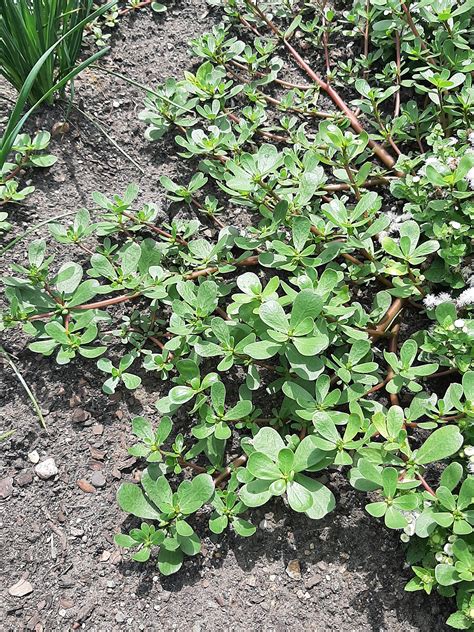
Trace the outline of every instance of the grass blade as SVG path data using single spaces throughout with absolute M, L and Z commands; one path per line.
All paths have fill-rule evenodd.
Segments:
M 0 249 L 0 256 L 3 256 L 7 252 L 13 248 L 16 244 L 20 242 L 39 228 L 47 224 L 52 223 L 59 219 L 75 214 L 78 211 L 68 211 L 68 212 L 61 214 L 49 219 L 40 222 L 27 230 L 9 242 L 4 247 Z
M 12 356 L 0 345 L 0 355 L 4 357 L 6 361 L 12 369 L 23 387 L 28 396 L 37 415 L 41 425 L 43 429 L 47 430 L 45 420 L 38 403 L 33 393 L 26 382 L 21 373 L 13 361 Z

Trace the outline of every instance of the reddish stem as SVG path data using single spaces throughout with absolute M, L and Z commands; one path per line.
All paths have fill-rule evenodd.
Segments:
M 434 491 L 429 485 L 421 474 L 417 473 L 416 476 L 421 483 L 425 490 L 433 496 L 436 497 L 436 493 Z
M 456 368 L 450 368 L 452 369 L 443 370 L 425 377 L 424 379 L 430 379 L 443 377 L 458 373 L 460 371 Z
M 174 240 L 184 246 L 188 246 L 188 242 L 179 237 L 178 236 L 174 237 L 169 233 L 157 227 L 149 222 L 141 220 L 134 215 L 130 213 L 123 211 L 122 214 L 123 215 L 136 223 L 139 223 L 147 226 L 151 231 L 156 233 L 171 240 Z
M 291 89 L 298 89 L 304 91 L 313 88 L 313 86 L 309 84 L 298 84 L 290 82 L 276 78 L 273 81 L 284 87 Z M 246 66 L 234 60 L 229 61 L 236 67 L 252 75 L 253 74 L 256 76 L 263 78 L 269 76 L 262 72 L 257 71 L 251 72 Z
M 407 5 L 402 2 L 401 7 L 405 15 L 406 20 L 409 27 L 415 37 L 415 38 L 419 39 L 421 47 L 424 51 L 428 51 L 428 47 L 422 38 L 414 22 L 409 9 Z M 427 57 L 427 61 L 433 65 L 435 65 L 435 60 L 431 57 Z
M 247 455 L 241 455 L 232 461 L 229 465 L 225 467 L 223 471 L 217 475 L 214 479 L 214 484 L 216 488 L 223 482 L 231 475 L 233 470 L 245 464 L 247 460 Z
M 122 16 L 140 9 L 151 4 L 153 0 L 143 0 L 142 2 L 137 5 L 133 7 L 131 7 L 125 8 L 119 11 L 119 15 Z
M 369 50 L 369 43 L 370 21 L 370 0 L 366 0 L 366 14 L 367 12 L 366 21 L 364 35 L 364 56 L 367 61 Z M 368 72 L 368 68 L 366 68 L 363 74 L 366 79 Z
M 382 177 L 377 177 L 370 179 L 366 180 L 361 186 L 361 188 L 369 188 L 391 183 L 390 182 L 390 179 Z M 349 190 L 352 188 L 349 184 L 343 183 L 338 184 L 330 184 L 323 187 L 325 191 L 329 192 L 333 192 Z

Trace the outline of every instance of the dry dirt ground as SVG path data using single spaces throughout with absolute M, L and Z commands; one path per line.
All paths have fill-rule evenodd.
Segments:
M 93 364 L 72 363 L 65 368 L 29 352 L 23 334 L 7 330 L 1 344 L 17 358 L 18 365 L 40 401 L 48 428 L 43 432 L 17 379 L 3 365 L 0 398 L 0 430 L 16 429 L 12 438 L 1 443 L 0 502 L 1 575 L 0 624 L 1 631 L 35 630 L 49 632 L 83 629 L 89 632 L 179 630 L 208 632 L 246 629 L 250 631 L 424 632 L 445 630 L 447 604 L 439 598 L 404 592 L 403 587 L 409 577 L 398 536 L 364 513 L 362 497 L 336 476 L 329 481 L 338 501 L 336 510 L 320 523 L 287 512 L 279 502 L 252 516 L 259 529 L 249 541 L 231 536 L 204 538 L 203 553 L 187 562 L 179 574 L 170 578 L 160 578 L 152 562 L 145 566 L 122 559 L 112 540 L 126 518 L 117 507 L 114 496 L 121 480 L 133 477 L 136 464 L 127 457 L 126 446 L 130 444 L 130 418 L 138 413 L 156 418 L 154 404 L 162 385 L 148 378 L 134 395 L 110 399 L 100 391 L 101 377 Z M 137 118 L 144 95 L 117 79 L 91 70 L 84 72 L 77 86 L 79 107 L 95 117 L 146 172 L 142 174 L 78 113 L 72 113 L 70 133 L 54 139 L 50 148 L 59 160 L 49 171 L 34 171 L 30 176 L 36 189 L 25 206 L 13 212 L 14 235 L 43 219 L 90 204 L 92 192 L 121 193 L 129 182 L 139 182 L 142 200 L 160 204 L 165 218 L 168 208 L 157 178 L 162 173 L 179 178 L 177 157 L 172 141 L 153 146 L 143 139 L 143 127 Z M 114 34 L 107 65 L 151 86 L 171 76 L 177 77 L 196 62 L 187 51 L 187 41 L 194 35 L 209 29 L 217 18 L 201 0 L 184 0 L 172 6 L 166 16 L 155 16 L 148 10 L 124 18 Z M 28 454 L 36 449 L 41 460 L 52 456 L 60 472 L 46 482 L 36 477 Z M 49 129 L 64 116 L 57 107 L 40 111 L 30 122 L 30 129 Z M 24 261 L 25 241 L 6 255 L 1 263 L 4 274 L 12 261 Z M 9 596 L 8 588 L 24 577 L 34 589 L 24 597 Z M 292 579 L 285 570 L 291 560 L 298 560 L 301 574 Z M 94 492 L 84 492 L 76 483 L 82 479 L 95 483 Z M 56 246 L 58 261 L 66 255 Z M 47 236 L 45 228 L 37 234 Z

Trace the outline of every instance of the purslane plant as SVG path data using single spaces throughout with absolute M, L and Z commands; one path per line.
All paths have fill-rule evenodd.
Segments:
M 330 483 L 320 481 L 321 471 L 342 470 L 356 489 L 369 494 L 366 511 L 400 533 L 415 575 L 406 588 L 456 597 L 458 609 L 447 622 L 458 629 L 473 629 L 474 419 L 472 232 L 474 165 L 470 63 L 465 54 L 468 22 L 473 13 L 468 3 L 420 3 L 415 7 L 394 1 L 358 3 L 345 15 L 321 13 L 317 7 L 280 5 L 271 12 L 261 3 L 228 1 L 224 5 L 226 22 L 190 44 L 203 63 L 181 81 L 170 80 L 148 93 L 141 119 L 147 123 L 146 137 L 152 142 L 172 133 L 182 155 L 199 167 L 188 181 L 161 180 L 171 202 L 193 210 L 200 218 L 157 225 L 157 206 L 137 204 L 138 188 L 132 185 L 112 198 L 95 193 L 93 209 L 79 211 L 72 225 L 54 225 L 51 231 L 56 241 L 76 247 L 84 259 L 56 264 L 42 240 L 31 245 L 27 262 L 4 280 L 10 310 L 3 315 L 3 327 L 20 326 L 34 338 L 29 348 L 67 363 L 78 354 L 95 359 L 106 376 L 104 391 L 139 388 L 144 370 L 172 383 L 156 403 L 159 422 L 135 418 L 132 430 L 139 440 L 129 451 L 146 462 L 140 484 L 124 483 L 117 494 L 121 508 L 144 522 L 116 538 L 118 545 L 136 549 L 134 560 L 145 561 L 157 549 L 159 570 L 167 575 L 180 569 L 185 556 L 199 553 L 200 541 L 192 525 L 192 514 L 206 515 L 213 534 L 230 528 L 243 537 L 255 531 L 245 514 L 279 496 L 293 510 L 319 520 L 336 506 Z M 336 67 L 331 58 L 331 36 L 337 31 L 360 39 L 362 55 Z M 292 44 L 296 30 L 304 43 L 320 42 L 325 54 L 325 78 L 316 74 Z M 312 83 L 295 83 L 282 78 L 283 59 L 299 66 Z M 337 110 L 321 111 L 316 103 L 320 91 L 332 98 Z M 357 116 L 336 89 L 351 84 Z M 252 222 L 234 227 L 231 218 L 244 208 Z M 255 36 L 253 45 L 246 44 L 247 30 Z
M 45 153 L 49 145 L 51 136 L 49 132 L 41 131 L 32 138 L 27 134 L 19 134 L 12 147 L 13 155 L 10 162 L 5 162 L 0 171 L 0 207 L 12 204 L 19 204 L 35 190 L 34 186 L 21 187 L 21 176 L 23 171 L 30 168 L 47 168 L 55 164 L 57 158 L 51 154 Z M 0 233 L 10 230 L 11 226 L 7 221 L 8 213 L 0 213 Z

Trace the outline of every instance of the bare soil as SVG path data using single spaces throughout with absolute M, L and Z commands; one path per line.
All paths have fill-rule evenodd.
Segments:
M 48 431 L 41 429 L 24 391 L 13 374 L 3 366 L 0 396 L 0 430 L 17 429 L 12 438 L 1 443 L 0 500 L 1 631 L 32 630 L 50 632 L 83 629 L 89 632 L 176 630 L 195 632 L 232 631 L 244 628 L 251 631 L 423 632 L 444 630 L 449 604 L 440 598 L 404 592 L 403 587 L 410 575 L 399 538 L 364 512 L 364 496 L 351 488 L 338 473 L 330 476 L 329 483 L 337 498 L 337 509 L 319 523 L 287 511 L 281 503 L 270 504 L 250 517 L 258 526 L 256 535 L 248 540 L 231 536 L 204 538 L 202 554 L 186 562 L 180 573 L 170 578 L 160 577 L 152 561 L 146 565 L 123 560 L 112 539 L 127 518 L 116 505 L 115 494 L 121 480 L 133 478 L 137 465 L 125 452 L 131 440 L 130 419 L 138 413 L 156 420 L 155 399 L 168 387 L 147 376 L 137 392 L 109 398 L 100 391 L 102 377 L 93 364 L 76 362 L 63 367 L 28 351 L 21 331 L 5 331 L 1 343 L 16 358 L 20 370 L 41 403 Z M 157 176 L 183 177 L 183 170 L 171 138 L 154 146 L 143 139 L 143 127 L 137 118 L 144 95 L 117 79 L 89 69 L 76 84 L 79 107 L 96 118 L 111 136 L 143 167 L 143 175 L 77 112 L 72 111 L 69 133 L 54 138 L 50 149 L 60 160 L 48 171 L 36 170 L 28 175 L 37 189 L 24 206 L 11 212 L 14 228 L 8 239 L 40 221 L 91 204 L 91 192 L 121 193 L 129 182 L 139 182 L 142 200 L 161 204 L 164 219 L 170 212 Z M 191 37 L 210 28 L 217 18 L 201 0 L 181 0 L 163 18 L 146 11 L 124 18 L 113 36 L 107 66 L 152 86 L 171 76 L 178 77 L 195 62 L 186 49 Z M 58 476 L 45 481 L 38 478 L 27 455 L 35 450 L 42 460 L 52 456 L 59 468 Z M 40 111 L 29 123 L 31 129 L 48 129 L 65 117 L 58 106 Z M 24 261 L 26 242 L 22 242 L 1 261 L 2 274 L 8 272 L 9 263 Z M 24 577 L 34 589 L 24 597 L 9 596 L 8 588 Z M 53 244 L 58 263 L 70 254 Z M 296 568 L 299 561 L 300 577 L 290 578 L 286 567 Z M 79 487 L 78 481 L 96 482 L 87 492 Z M 198 529 L 205 534 L 205 514 Z M 3 82 L 0 91 L 11 95 Z M 48 235 L 45 227 L 36 236 Z M 235 221 L 245 222 L 242 214 Z

